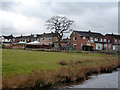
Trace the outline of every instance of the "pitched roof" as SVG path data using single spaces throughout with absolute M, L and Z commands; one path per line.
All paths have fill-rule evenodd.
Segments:
M 5 36 L 4 35 L 2 36 L 6 39 L 13 39 L 14 38 L 13 35 Z
M 16 37 L 14 38 L 18 40 L 31 39 L 43 37 L 51 37 L 55 36 L 55 33 L 45 33 L 43 34 L 33 34 L 26 36 L 21 36 L 23 35 Z M 37 35 L 35 38 L 34 35 Z
M 40 37 L 51 37 L 55 36 L 55 33 L 45 33 L 40 35 L 42 36 Z
M 106 34 L 105 36 L 109 35 L 110 36 L 114 37 L 116 39 L 120 39 L 120 35 L 112 34 Z
M 90 37 L 101 38 L 105 38 L 105 36 L 100 33 L 93 32 L 89 31 L 88 32 L 86 31 L 72 31 L 75 32 L 82 36 L 86 37 Z

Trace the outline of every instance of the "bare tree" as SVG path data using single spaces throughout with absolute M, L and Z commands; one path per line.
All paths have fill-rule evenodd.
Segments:
M 65 33 L 69 33 L 72 29 L 70 27 L 74 21 L 70 20 L 66 17 L 58 16 L 54 16 L 52 17 L 48 20 L 46 21 L 47 23 L 47 29 L 54 30 L 55 32 L 55 34 L 58 40 L 59 49 L 61 50 L 61 41 L 63 37 L 64 32 Z

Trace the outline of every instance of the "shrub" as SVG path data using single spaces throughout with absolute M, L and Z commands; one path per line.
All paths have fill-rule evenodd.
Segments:
M 68 63 L 64 60 L 63 60 L 58 63 L 61 65 L 68 65 Z
M 93 51 L 93 46 L 85 45 L 83 45 L 82 48 L 82 50 L 89 51 Z

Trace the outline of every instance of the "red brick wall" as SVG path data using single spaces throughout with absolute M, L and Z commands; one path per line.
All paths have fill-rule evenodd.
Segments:
M 88 41 L 88 38 L 83 39 L 83 37 L 76 33 L 74 34 L 72 33 L 70 37 L 70 45 L 72 48 L 74 44 L 77 44 L 76 49 L 81 50 L 82 48 L 81 44 L 86 45 L 87 44 L 86 41 Z M 78 38 L 75 40 L 73 40 L 73 36 L 74 37 Z

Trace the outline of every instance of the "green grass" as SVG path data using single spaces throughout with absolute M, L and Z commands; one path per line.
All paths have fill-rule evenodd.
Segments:
M 71 60 L 84 60 L 88 59 L 95 60 L 102 60 L 106 58 L 108 58 L 112 59 L 117 58 L 117 56 L 95 53 L 97 54 L 93 54 L 77 53 L 67 53 L 51 52 L 43 52 L 39 51 L 17 50 L 7 49 L 3 49 L 2 52 L 2 74 L 5 75 L 14 75 L 18 73 L 22 73 L 27 74 L 32 72 L 32 70 L 50 70 L 48 69 L 52 70 L 57 69 L 64 66 L 61 65 L 57 63 L 60 62 L 62 60 L 70 61 Z M 89 62 L 88 64 L 90 64 Z

